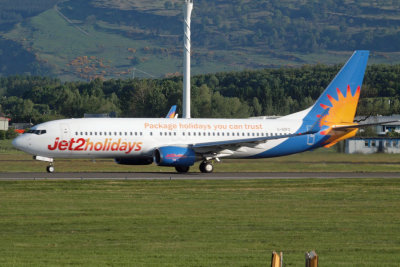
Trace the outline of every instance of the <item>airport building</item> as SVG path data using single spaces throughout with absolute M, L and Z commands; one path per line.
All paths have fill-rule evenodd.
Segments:
M 345 153 L 351 154 L 356 153 L 368 154 L 375 153 L 400 153 L 400 137 L 390 137 L 386 136 L 388 133 L 393 132 L 400 133 L 400 120 L 400 115 L 393 115 L 391 116 L 379 116 L 371 117 L 364 119 L 361 117 L 356 117 L 354 121 L 362 121 L 362 123 L 383 123 L 386 121 L 392 121 L 399 120 L 399 121 L 380 125 L 373 126 L 377 137 L 356 137 L 345 140 Z
M 9 127 L 9 123 L 10 119 L 9 118 L 1 117 L 0 118 L 0 130 L 7 131 Z
M 379 153 L 400 153 L 400 138 L 373 137 L 369 138 L 353 138 L 345 140 L 345 153 L 349 154 L 360 153 L 364 154 Z

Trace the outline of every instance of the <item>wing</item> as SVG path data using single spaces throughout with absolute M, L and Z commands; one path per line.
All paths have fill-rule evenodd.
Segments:
M 235 150 L 243 146 L 251 147 L 255 147 L 260 144 L 266 143 L 267 141 L 272 140 L 283 139 L 293 137 L 310 134 L 314 134 L 319 131 L 311 130 L 310 131 L 292 134 L 288 134 L 265 136 L 261 137 L 247 138 L 231 140 L 210 142 L 198 143 L 194 143 L 189 146 L 197 153 L 204 154 L 211 153 L 214 155 L 219 153 L 224 150 Z M 228 155 L 232 153 L 228 153 Z
M 322 123 L 321 122 L 324 117 L 329 111 L 327 108 L 319 118 L 319 119 L 315 121 L 310 130 L 302 132 L 297 132 L 293 134 L 288 134 L 274 135 L 258 137 L 238 139 L 232 140 L 218 141 L 212 142 L 194 143 L 189 146 L 197 153 L 204 154 L 210 153 L 215 156 L 216 155 L 222 156 L 227 156 L 233 153 L 231 150 L 235 150 L 239 148 L 244 146 L 251 147 L 255 147 L 260 144 L 265 143 L 270 140 L 284 139 L 298 136 L 315 134 L 321 130 Z M 220 154 L 220 152 L 226 150 L 224 154 Z

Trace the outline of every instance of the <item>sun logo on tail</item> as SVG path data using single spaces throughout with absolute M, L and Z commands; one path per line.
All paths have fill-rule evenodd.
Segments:
M 350 85 L 348 85 L 347 88 L 346 96 L 344 96 L 339 88 L 337 88 L 337 100 L 329 94 L 327 96 L 330 102 L 330 105 L 320 104 L 320 105 L 324 110 L 329 109 L 329 111 L 321 120 L 321 126 L 327 126 L 336 125 L 342 123 L 353 123 L 354 118 L 361 89 L 359 85 L 353 96 L 352 96 Z M 322 115 L 318 115 L 319 118 Z

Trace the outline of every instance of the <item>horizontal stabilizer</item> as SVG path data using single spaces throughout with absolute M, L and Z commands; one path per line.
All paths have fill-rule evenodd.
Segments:
M 341 130 L 352 129 L 368 127 L 370 126 L 383 125 L 390 123 L 400 122 L 400 120 L 392 120 L 390 121 L 383 122 L 371 123 L 362 124 L 346 125 L 341 125 L 333 126 L 331 127 L 335 130 Z

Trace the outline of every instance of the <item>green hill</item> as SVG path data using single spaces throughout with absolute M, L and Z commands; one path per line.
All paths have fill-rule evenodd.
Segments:
M 0 75 L 23 73 L 58 76 L 63 80 L 91 80 L 97 77 L 110 78 L 145 77 L 161 77 L 180 74 L 182 66 L 182 1 L 174 0 L 116 0 L 112 1 L 98 0 L 87 1 L 73 0 L 42 0 L 33 6 L 29 0 L 8 1 L 1 2 L 0 21 Z M 372 1 L 346 0 L 303 1 L 287 0 L 282 1 L 248 0 L 195 0 L 192 18 L 192 33 L 193 45 L 192 66 L 194 74 L 236 70 L 300 65 L 320 63 L 332 64 L 344 62 L 354 49 L 368 49 L 372 51 L 371 63 L 400 63 L 400 19 L 400 0 L 389 1 L 377 0 Z

